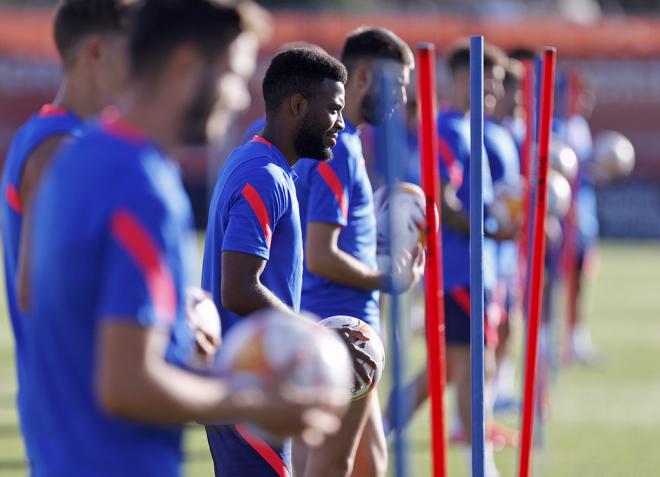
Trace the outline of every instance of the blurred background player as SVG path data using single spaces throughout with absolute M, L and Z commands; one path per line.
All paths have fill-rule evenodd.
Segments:
M 574 361 L 585 364 L 597 364 L 601 359 L 600 355 L 593 346 L 590 332 L 584 321 L 587 283 L 595 265 L 599 228 L 597 212 L 596 187 L 598 180 L 594 173 L 593 160 L 593 140 L 588 120 L 596 104 L 596 99 L 593 92 L 588 86 L 583 76 L 576 71 L 571 71 L 568 76 L 567 92 L 563 98 L 567 105 L 564 117 L 555 117 L 552 130 L 576 153 L 578 160 L 578 177 L 572 184 L 574 200 L 573 208 L 566 220 L 563 257 L 567 283 L 567 295 L 569 338 L 567 345 L 569 361 Z
M 324 162 L 332 157 L 331 148 L 337 144 L 338 134 L 344 127 L 342 116 L 346 70 L 342 64 L 327 54 L 309 49 L 294 49 L 279 53 L 273 58 L 263 80 L 262 89 L 266 107 L 266 120 L 262 133 L 231 153 L 220 172 L 211 201 L 202 275 L 202 286 L 211 292 L 221 314 L 223 333 L 227 332 L 248 313 L 265 308 L 275 308 L 291 314 L 291 319 L 298 319 L 295 314 L 300 308 L 303 263 L 303 245 L 298 204 L 294 183 L 296 174 L 292 168 L 301 156 Z M 290 461 L 290 440 L 285 441 L 282 446 L 270 446 L 258 437 L 233 425 L 207 426 L 207 435 L 214 461 L 216 475 L 226 477 L 258 477 L 287 475 L 292 473 Z
M 468 115 L 470 104 L 469 59 L 469 43 L 460 40 L 452 46 L 447 55 L 447 63 L 451 79 L 451 85 L 447 102 L 440 110 L 438 118 L 439 166 L 441 178 L 442 236 L 446 334 L 447 348 L 447 377 L 456 387 L 458 422 L 453 423 L 453 442 L 465 444 L 467 463 L 471 462 L 471 415 L 470 344 L 469 207 L 469 192 L 470 127 Z M 496 248 L 484 244 L 484 271 L 485 303 L 487 312 L 496 282 Z M 495 368 L 494 350 L 497 339 L 496 330 L 485 316 L 486 336 L 485 358 L 486 386 L 493 379 Z M 410 417 L 428 397 L 427 372 L 425 368 L 407 387 L 406 392 L 413 397 Z M 484 206 L 488 207 L 493 201 L 493 188 L 489 165 L 485 162 L 483 173 Z M 492 446 L 490 442 L 486 447 L 486 477 L 499 476 L 495 464 Z M 511 238 L 506 230 L 491 231 L 485 228 L 486 236 L 495 239 Z M 492 70 L 497 64 L 488 61 L 485 54 L 485 74 L 492 77 L 496 74 Z M 486 411 L 487 429 L 491 428 L 492 408 L 487 402 Z M 390 398 L 387 415 L 390 422 L 393 410 Z
M 497 281 L 488 313 L 489 318 L 497 328 L 496 360 L 497 366 L 497 377 L 490 390 L 490 404 L 494 406 L 498 395 L 497 383 L 501 382 L 503 386 L 499 405 L 513 404 L 515 367 L 509 353 L 510 318 L 516 304 L 519 293 L 517 237 L 522 224 L 522 209 L 523 179 L 520 173 L 520 162 L 519 151 L 512 133 L 505 126 L 505 119 L 509 118 L 508 125 L 512 126 L 520 92 L 515 78 L 519 71 L 514 69 L 517 63 L 510 62 L 503 51 L 493 45 L 487 45 L 485 50 L 484 107 L 485 112 L 484 133 L 484 142 L 488 158 L 495 195 L 491 210 L 493 217 L 486 222 L 492 233 L 510 237 L 487 245 L 496 247 L 497 265 Z M 514 434 L 493 421 L 491 434 L 496 433 L 505 441 L 511 443 L 515 440 Z
M 372 188 L 365 166 L 360 136 L 360 126 L 367 124 L 375 126 L 382 124 L 392 112 L 383 108 L 386 103 L 398 107 L 406 104 L 406 90 L 415 59 L 407 44 L 388 29 L 364 27 L 350 33 L 346 38 L 340 58 L 349 73 L 346 88 L 346 105 L 343 112 L 345 128 L 340 134 L 331 160 L 325 163 L 303 158 L 293 168 L 298 176 L 296 183 L 305 248 L 305 256 L 301 307 L 323 318 L 338 315 L 348 315 L 365 321 L 376 330 L 380 330 L 379 290 L 387 290 L 387 277 L 376 267 L 376 222 Z M 336 476 L 384 476 L 387 469 L 387 452 L 377 392 L 373 390 L 367 397 L 353 402 L 340 431 L 321 446 L 307 453 L 303 476 L 311 477 Z M 414 257 L 406 257 L 404 265 L 410 272 L 404 288 L 414 285 L 423 273 L 423 252 Z M 386 70 L 396 80 L 396 88 L 392 91 L 383 91 L 379 80 Z M 295 448 L 296 461 L 305 462 L 305 448 Z
M 468 115 L 470 103 L 469 84 L 470 54 L 468 43 L 461 40 L 448 53 L 447 62 L 451 77 L 451 90 L 448 109 L 440 112 L 438 126 L 441 146 L 440 155 L 440 171 L 443 182 L 442 188 L 443 222 L 443 256 L 448 374 L 449 380 L 456 383 L 459 421 L 468 456 L 471 442 L 471 390 L 469 347 L 470 338 L 469 215 L 469 156 L 470 144 Z M 485 352 L 485 406 L 486 424 L 489 441 L 486 447 L 486 476 L 499 476 L 495 465 L 490 440 L 492 429 L 492 385 L 495 369 L 495 348 L 497 344 L 497 333 L 496 324 L 491 316 L 493 294 L 497 281 L 497 241 L 511 239 L 516 235 L 510 227 L 485 227 L 484 254 L 485 326 L 486 343 Z M 485 112 L 492 114 L 501 90 L 502 73 L 498 55 L 491 45 L 486 45 L 484 52 L 484 100 Z M 488 164 L 484 165 L 483 177 L 484 203 L 486 211 L 493 202 L 492 160 L 487 152 Z M 456 434 L 453 440 L 461 442 Z M 485 223 L 490 223 L 487 216 Z
M 124 0 L 68 0 L 58 5 L 53 22 L 54 40 L 63 68 L 63 77 L 55 99 L 50 104 L 46 104 L 23 125 L 15 135 L 5 162 L 1 186 L 4 199 L 0 207 L 2 225 L 6 292 L 9 313 L 14 333 L 18 390 L 17 405 L 22 424 L 24 412 L 21 388 L 23 383 L 24 351 L 23 323 L 25 318 L 20 308 L 25 309 L 27 296 L 26 277 L 21 281 L 21 298 L 17 294 L 18 286 L 20 249 L 28 249 L 29 220 L 23 220 L 29 212 L 37 185 L 53 154 L 63 140 L 80 134 L 83 119 L 96 114 L 105 106 L 116 99 L 127 78 L 126 54 L 129 20 L 135 9 L 131 2 Z M 32 460 L 32 435 L 27 425 L 21 425 L 28 459 Z
M 109 112 L 87 127 L 81 138 L 62 148 L 45 176 L 34 204 L 34 224 L 30 266 L 34 294 L 26 330 L 29 370 L 25 395 L 30 427 L 37 433 L 35 475 L 180 476 L 183 457 L 181 448 L 182 424 L 192 420 L 236 419 L 254 421 L 275 435 L 289 435 L 314 425 L 321 434 L 334 415 L 305 425 L 305 411 L 323 403 L 323 392 L 318 392 L 317 401 L 299 404 L 292 395 L 283 396 L 279 389 L 244 389 L 238 394 L 225 381 L 191 372 L 187 367 L 196 352 L 196 343 L 185 313 L 184 286 L 192 282 L 188 269 L 195 260 L 187 246 L 191 231 L 190 208 L 175 165 L 166 154 L 181 146 L 188 134 L 202 135 L 218 94 L 217 84 L 234 63 L 234 55 L 243 55 L 241 36 L 261 30 L 262 11 L 253 4 L 242 2 L 240 6 L 208 0 L 146 0 L 137 15 L 129 47 L 131 86 L 118 112 Z

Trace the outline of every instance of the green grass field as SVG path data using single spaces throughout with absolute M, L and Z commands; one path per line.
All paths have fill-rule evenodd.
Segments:
M 627 477 L 660 475 L 660 322 L 660 243 L 607 243 L 601 248 L 599 272 L 591 290 L 589 316 L 595 341 L 605 356 L 606 362 L 602 368 L 594 369 L 575 367 L 561 371 L 553 390 L 551 417 L 548 423 L 546 445 L 534 454 L 535 476 Z M 0 475 L 10 477 L 27 475 L 14 406 L 14 381 L 12 341 L 3 301 L 0 322 Z M 424 408 L 415 419 L 409 430 L 411 477 L 430 476 L 428 409 Z M 203 430 L 193 426 L 187 433 L 186 444 L 189 476 L 208 476 L 213 474 Z M 503 476 L 515 476 L 517 455 L 514 450 L 505 450 L 495 455 Z M 463 456 L 457 449 L 450 447 L 448 467 L 450 477 L 468 476 Z M 411 373 L 418 369 L 424 359 L 423 346 L 413 346 L 414 351 L 409 358 Z M 389 389 L 386 377 L 380 387 L 382 393 Z

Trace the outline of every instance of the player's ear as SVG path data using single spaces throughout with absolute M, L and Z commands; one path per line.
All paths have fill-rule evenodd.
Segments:
M 102 53 L 102 38 L 98 35 L 89 35 L 84 38 L 81 43 L 76 56 L 78 61 L 84 64 L 91 64 L 100 60 Z
M 356 87 L 359 92 L 362 93 L 369 91 L 371 84 L 373 80 L 373 74 L 371 69 L 364 63 L 359 63 L 355 68 L 353 74 L 353 78 Z
M 292 115 L 297 118 L 304 117 L 308 110 L 309 104 L 308 100 L 305 96 L 300 93 L 296 93 L 289 97 L 289 105 Z
M 168 87 L 170 94 L 170 101 L 173 105 L 187 105 L 196 95 L 205 74 L 205 65 L 204 60 L 200 52 L 196 49 L 190 46 L 181 46 L 173 52 L 163 71 L 162 78 L 167 80 Z

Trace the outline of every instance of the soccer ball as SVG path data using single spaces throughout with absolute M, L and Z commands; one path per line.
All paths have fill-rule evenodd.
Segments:
M 210 294 L 201 288 L 191 286 L 186 288 L 185 292 L 186 314 L 187 323 L 191 330 L 196 342 L 196 351 L 191 363 L 188 363 L 192 368 L 206 370 L 211 366 L 215 354 L 220 346 L 221 340 L 221 320 L 217 309 Z
M 352 381 L 351 360 L 345 345 L 337 334 L 319 325 L 317 320 L 303 316 L 295 317 L 278 310 L 268 309 L 258 311 L 244 318 L 226 334 L 218 355 L 217 370 L 220 376 L 226 377 L 238 388 L 260 386 L 273 381 L 283 381 L 283 385 L 291 385 L 293 389 L 319 391 L 332 398 L 333 402 L 347 404 L 350 399 L 350 389 Z M 276 444 L 276 439 L 257 427 L 250 425 L 251 431 Z
M 494 199 L 492 204 L 489 208 L 489 215 L 494 218 L 500 227 L 504 228 L 508 228 L 515 224 L 522 224 L 524 211 L 523 207 L 524 193 L 525 187 L 521 176 L 515 181 L 501 181 L 494 185 Z
M 633 171 L 635 164 L 635 149 L 631 142 L 621 133 L 614 131 L 605 131 L 598 134 L 594 140 L 593 159 L 596 169 L 597 174 L 606 180 L 620 179 L 628 176 Z
M 572 193 L 570 184 L 566 178 L 560 173 L 554 170 L 550 170 L 548 173 L 547 190 L 547 214 L 550 216 L 555 217 L 561 220 L 566 216 L 570 208 L 572 197 Z
M 405 250 L 412 253 L 419 244 L 425 245 L 426 235 L 426 200 L 423 190 L 417 185 L 406 182 L 400 182 L 389 197 L 387 187 L 381 187 L 374 194 L 374 207 L 376 212 L 377 234 L 377 265 L 380 272 L 388 273 L 391 268 L 391 254 L 398 256 Z M 393 221 L 390 228 L 389 220 Z M 393 235 L 389 232 L 391 228 Z
M 560 173 L 571 183 L 577 178 L 579 165 L 577 156 L 574 150 L 559 138 L 553 137 L 550 146 L 550 167 Z
M 375 370 L 362 362 L 361 365 L 370 375 L 373 379 L 369 387 L 355 371 L 354 377 L 358 384 L 352 384 L 350 388 L 351 394 L 353 400 L 358 400 L 366 396 L 377 384 L 381 378 L 385 363 L 385 356 L 383 344 L 375 330 L 363 321 L 353 317 L 342 315 L 337 315 L 322 320 L 320 324 L 331 329 L 339 329 L 346 328 L 354 330 L 359 330 L 370 339 L 366 342 L 357 340 L 353 342 L 368 354 L 376 362 L 377 366 Z

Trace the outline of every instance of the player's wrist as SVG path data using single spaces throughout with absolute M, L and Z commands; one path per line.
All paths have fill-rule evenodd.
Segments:
M 377 271 L 375 276 L 376 284 L 374 288 L 384 293 L 389 293 L 391 289 L 391 282 L 389 274 L 383 272 Z

